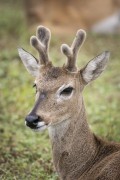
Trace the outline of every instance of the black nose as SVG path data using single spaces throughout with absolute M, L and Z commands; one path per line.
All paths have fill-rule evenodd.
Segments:
M 37 125 L 39 121 L 39 116 L 35 115 L 28 115 L 27 117 L 26 115 L 25 122 L 26 120 L 26 125 L 32 128 L 35 128 Z

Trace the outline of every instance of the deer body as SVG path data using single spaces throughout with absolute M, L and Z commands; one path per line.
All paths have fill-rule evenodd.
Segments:
M 105 68 L 109 58 L 109 52 L 106 51 L 90 61 L 85 67 L 80 70 L 77 69 L 76 64 L 77 53 L 79 48 L 83 43 L 85 39 L 85 33 L 83 30 L 79 30 L 74 41 L 70 48 L 67 44 L 62 45 L 62 51 L 67 57 L 67 63 L 62 67 L 54 67 L 49 60 L 48 49 L 49 46 L 50 32 L 46 27 L 40 26 L 37 30 L 37 35 L 31 37 L 31 45 L 39 51 L 40 61 L 34 57 L 29 53 L 21 48 L 18 49 L 21 58 L 26 68 L 30 73 L 36 77 L 35 81 L 36 93 L 36 99 L 34 107 L 31 111 L 27 116 L 25 120 L 27 126 L 36 131 L 40 131 L 46 128 L 48 128 L 51 141 L 52 144 L 53 160 L 56 170 L 61 180 L 120 180 L 120 144 L 109 142 L 102 140 L 93 134 L 90 129 L 87 122 L 86 113 L 83 99 L 82 92 L 86 84 L 97 78 L 103 71 Z

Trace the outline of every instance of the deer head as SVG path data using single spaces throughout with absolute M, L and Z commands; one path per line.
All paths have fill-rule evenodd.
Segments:
M 18 48 L 19 55 L 24 65 L 30 74 L 31 73 L 35 78 L 34 86 L 36 89 L 36 97 L 35 104 L 33 108 L 30 112 L 25 119 L 26 125 L 35 130 L 42 130 L 49 126 L 53 126 L 58 124 L 63 123 L 63 121 L 71 119 L 72 116 L 77 117 L 83 104 L 82 96 L 82 92 L 85 86 L 93 80 L 97 78 L 104 70 L 107 64 L 109 58 L 110 52 L 106 51 L 94 58 L 90 61 L 88 63 L 85 67 L 81 69 L 77 69 L 76 65 L 76 61 L 79 48 L 80 48 L 85 40 L 86 36 L 85 31 L 80 29 L 77 33 L 75 38 L 71 46 L 64 44 L 61 47 L 62 52 L 67 58 L 67 62 L 61 67 L 54 67 L 51 62 L 48 54 L 50 38 L 51 34 L 50 35 L 50 30 L 40 25 L 37 29 L 36 36 L 31 36 L 30 41 L 31 45 L 38 51 L 39 55 L 39 60 L 32 55 L 23 49 L 22 48 Z

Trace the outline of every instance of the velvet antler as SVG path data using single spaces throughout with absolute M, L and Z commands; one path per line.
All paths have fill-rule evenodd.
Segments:
M 51 35 L 50 30 L 44 27 L 45 26 L 40 26 L 37 28 L 36 35 L 37 36 L 33 36 L 30 38 L 30 42 L 33 47 L 38 51 L 40 59 L 40 64 L 42 65 L 46 65 L 49 61 L 49 57 L 48 53 L 49 47 L 49 43 Z
M 67 62 L 65 66 L 68 70 L 73 72 L 77 70 L 76 64 L 76 60 L 79 48 L 80 48 L 85 40 L 86 36 L 86 32 L 84 30 L 80 29 L 81 30 L 78 30 L 75 38 L 70 48 L 67 44 L 62 44 L 61 49 L 64 55 L 65 54 L 67 57 Z

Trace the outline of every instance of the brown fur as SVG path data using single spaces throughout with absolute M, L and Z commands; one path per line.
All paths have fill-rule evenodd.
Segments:
M 47 119 L 45 114 L 51 114 L 48 118 L 47 123 L 58 123 L 61 119 L 64 114 L 70 114 L 69 124 L 65 133 L 61 138 L 59 129 L 54 135 L 54 139 L 52 135 L 51 138 L 54 164 L 58 173 L 60 178 L 64 180 L 78 180 L 76 179 L 83 180 L 105 180 L 109 179 L 113 180 L 117 180 L 120 175 L 120 145 L 116 143 L 107 142 L 102 140 L 94 135 L 90 130 L 87 123 L 85 109 L 83 101 L 80 95 L 83 88 L 83 84 L 79 79 L 76 74 L 69 78 L 69 73 L 62 71 L 60 74 L 60 68 L 57 72 L 54 68 L 50 71 L 49 69 L 48 75 L 44 76 L 45 80 L 38 78 L 38 86 L 43 87 L 48 93 L 50 89 L 54 91 L 65 82 L 69 82 L 69 79 L 77 82 L 75 83 L 76 89 L 80 86 L 79 90 L 76 94 L 76 98 L 70 102 L 69 100 L 69 106 L 68 103 L 63 106 L 58 106 L 58 104 L 54 105 L 54 100 L 49 97 L 51 104 L 46 101 L 43 106 L 41 102 L 41 107 L 36 114 L 40 115 L 42 111 L 44 121 Z M 56 80 L 53 76 L 48 76 L 55 73 L 55 71 L 59 74 Z M 52 88 L 54 83 L 54 89 Z M 60 111 L 56 112 L 56 109 Z M 80 98 L 77 99 L 78 95 Z M 52 116 L 53 111 L 53 118 Z M 64 111 L 65 108 L 65 113 Z
M 106 65 L 108 57 L 108 52 L 106 52 L 91 61 L 81 70 L 72 71 L 65 66 L 61 67 L 53 67 L 51 62 L 46 61 L 45 65 L 40 66 L 39 73 L 36 78 L 35 82 L 37 87 L 36 102 L 35 106 L 31 112 L 31 113 L 39 116 L 46 125 L 47 123 L 52 145 L 53 159 L 56 170 L 61 180 L 120 180 L 120 144 L 105 141 L 99 138 L 92 133 L 88 125 L 86 116 L 86 112 L 82 95 L 82 92 L 86 84 L 99 76 L 104 69 Z M 60 99 L 60 95 L 58 91 L 64 84 L 69 84 L 74 88 L 73 93 L 71 97 L 67 99 Z M 22 61 L 24 61 L 24 57 L 28 55 L 24 54 L 22 49 L 19 53 L 22 58 Z M 73 63 L 73 68 L 75 67 L 75 63 Z M 22 57 L 21 52 L 25 55 Z M 44 94 L 44 98 L 40 95 Z M 59 95 L 57 97 L 56 91 Z M 37 66 L 34 67 L 37 68 Z

